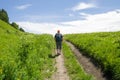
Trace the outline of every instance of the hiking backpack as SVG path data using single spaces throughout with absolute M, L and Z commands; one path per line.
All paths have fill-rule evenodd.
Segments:
M 57 41 L 62 41 L 62 35 L 60 34 L 56 34 L 55 37 L 56 41 L 59 42 Z

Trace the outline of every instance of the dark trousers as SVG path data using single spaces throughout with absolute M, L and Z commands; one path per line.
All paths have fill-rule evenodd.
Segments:
M 58 41 L 60 42 L 56 42 L 56 49 L 60 49 L 61 51 L 62 45 L 62 41 Z

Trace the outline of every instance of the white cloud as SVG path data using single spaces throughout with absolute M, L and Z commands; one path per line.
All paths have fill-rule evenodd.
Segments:
M 67 24 L 74 26 L 76 31 L 77 27 L 79 29 L 78 32 L 90 32 L 105 31 L 115 31 L 120 30 L 120 13 L 116 12 L 116 9 L 115 11 L 111 11 L 106 13 L 91 15 L 83 14 L 87 16 L 86 17 L 85 20 L 81 20 L 68 22 L 63 22 L 63 24 L 69 25 Z
M 72 17 L 75 15 L 70 13 L 69 16 Z
M 92 8 L 96 7 L 96 5 L 92 3 L 87 3 L 81 2 L 83 3 L 79 3 L 72 8 L 73 11 L 77 11 L 85 9 Z
M 58 24 L 46 23 L 41 23 L 27 22 L 17 22 L 20 26 L 21 27 L 27 32 L 35 33 L 39 34 L 40 33 L 48 33 L 53 34 L 53 32 L 55 32 L 58 28 L 59 30 L 58 26 L 60 26 Z
M 25 29 L 25 31 L 29 32 L 38 33 L 46 33 L 55 34 L 58 29 L 60 29 L 63 34 L 70 33 L 79 33 L 94 32 L 109 31 L 120 31 L 120 10 L 116 10 L 114 11 L 107 12 L 105 13 L 92 15 L 86 14 L 85 13 L 82 15 L 85 15 L 85 20 L 70 21 L 66 22 L 58 23 L 59 24 L 55 23 L 41 23 L 25 22 L 17 22 L 21 27 Z
M 33 5 L 30 4 L 26 4 L 18 6 L 17 5 L 16 9 L 23 10 L 28 8 L 29 7 Z
M 83 12 L 79 13 L 81 16 L 89 16 L 91 14 L 84 13 Z

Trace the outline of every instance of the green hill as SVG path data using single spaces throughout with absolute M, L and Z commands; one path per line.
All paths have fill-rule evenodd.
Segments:
M 53 71 L 54 69 L 52 65 L 54 65 L 53 61 L 47 56 L 51 54 L 52 54 L 54 47 L 54 42 L 52 35 L 47 34 L 37 35 L 32 34 L 28 33 L 24 33 L 12 27 L 8 24 L 0 20 L 0 80 L 43 80 L 49 78 L 54 71 Z

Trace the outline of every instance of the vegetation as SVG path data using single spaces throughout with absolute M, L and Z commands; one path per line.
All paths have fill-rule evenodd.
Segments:
M 65 65 L 70 76 L 70 79 L 73 80 L 94 80 L 94 78 L 90 75 L 86 74 L 83 69 L 79 64 L 72 52 L 70 48 L 67 44 L 63 43 L 63 51 L 65 59 Z
M 3 9 L 1 9 L 0 12 L 0 20 L 1 20 L 11 25 L 13 27 L 18 30 L 23 31 L 21 32 L 25 32 L 23 28 L 19 28 L 19 25 L 14 22 L 13 22 L 10 24 L 9 22 L 9 18 L 7 12 Z
M 16 29 L 19 29 L 19 26 L 14 22 L 12 22 L 11 25 L 13 27 Z
M 19 28 L 20 31 L 24 32 L 26 31 L 22 28 Z
M 103 32 L 99 33 L 83 34 L 74 34 L 66 35 L 65 38 L 69 41 L 71 42 L 83 52 L 83 54 L 84 54 L 92 58 L 96 63 L 97 64 L 101 67 L 106 74 L 110 76 L 109 77 L 113 80 L 120 80 L 120 32 Z
M 0 20 L 0 80 L 44 80 L 50 78 L 51 74 L 54 72 L 54 66 L 53 60 L 48 57 L 49 54 L 52 54 L 54 47 L 54 41 L 52 35 L 44 34 L 40 35 L 36 35 L 32 34 L 24 33 L 12 27 L 6 23 Z
M 7 12 L 3 9 L 1 10 L 0 11 L 0 19 L 8 23 L 9 23 L 9 18 Z
M 18 30 L 23 31 L 21 32 L 25 32 L 23 28 L 19 28 L 19 25 L 14 22 L 13 23 L 12 21 L 11 26 Z

